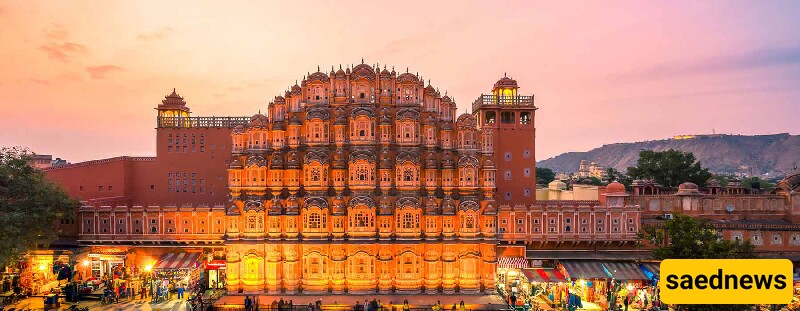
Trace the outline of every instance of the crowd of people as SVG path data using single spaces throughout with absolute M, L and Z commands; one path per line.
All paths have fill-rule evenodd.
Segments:
M 411 308 L 406 298 L 401 305 L 394 305 L 393 302 L 383 303 L 378 299 L 373 298 L 372 300 L 366 300 L 356 303 L 351 310 L 358 311 L 410 311 Z M 285 300 L 282 298 L 278 300 L 274 300 L 268 305 L 266 309 L 272 311 L 322 311 L 322 300 L 317 300 L 313 303 L 308 303 L 306 306 L 300 305 L 295 306 L 292 300 Z M 450 309 L 439 301 L 431 307 L 432 311 L 468 311 L 463 300 L 457 304 L 453 304 Z M 258 296 L 252 296 L 246 295 L 244 301 L 244 311 L 254 311 L 259 310 L 259 301 Z M 335 301 L 333 305 L 339 305 Z M 262 311 L 265 308 L 261 307 Z

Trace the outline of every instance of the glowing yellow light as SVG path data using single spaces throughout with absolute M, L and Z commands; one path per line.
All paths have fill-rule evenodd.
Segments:
M 627 288 L 629 291 L 633 290 L 633 284 L 629 284 L 628 283 Z
M 146 265 L 144 268 L 144 269 L 146 272 L 150 272 L 152 270 L 153 266 L 151 265 Z
M 584 279 L 580 279 L 579 282 L 579 283 L 581 286 L 585 286 L 585 282 L 586 283 Z
M 83 264 L 84 266 L 88 266 L 90 262 L 88 261 L 90 260 L 83 260 Z
M 39 270 L 44 271 L 46 268 L 47 267 L 43 264 L 42 264 L 39 266 Z

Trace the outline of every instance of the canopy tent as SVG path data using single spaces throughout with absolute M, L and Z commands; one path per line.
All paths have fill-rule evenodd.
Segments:
M 606 268 L 606 272 L 614 278 L 614 279 L 623 281 L 636 280 L 648 280 L 647 276 L 643 272 L 639 267 L 637 263 L 631 262 L 624 262 L 619 261 L 615 262 L 604 262 L 603 265 Z
M 650 279 L 652 280 L 656 280 L 659 278 L 660 272 L 660 263 L 652 262 L 646 262 L 640 264 L 640 268 L 641 268 L 643 273 Z
M 539 268 L 535 269 L 524 269 L 523 272 L 530 282 L 556 283 L 559 282 L 566 282 L 566 280 L 562 274 L 558 270 L 550 268 L 546 269 Z
M 497 268 L 511 268 L 522 269 L 529 268 L 529 264 L 528 260 L 523 257 L 499 257 Z
M 159 260 L 153 268 L 155 270 L 167 270 L 190 269 L 198 267 L 198 261 L 202 253 L 186 253 L 182 252 L 180 253 L 169 253 L 162 255 Z
M 611 277 L 606 272 L 601 262 L 596 261 L 574 260 L 564 260 L 560 261 L 570 279 L 577 279 L 581 278 L 586 279 L 603 279 Z

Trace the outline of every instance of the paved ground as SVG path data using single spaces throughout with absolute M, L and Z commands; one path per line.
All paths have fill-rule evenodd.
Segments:
M 359 304 L 363 304 L 364 300 L 378 299 L 381 303 L 385 305 L 389 303 L 398 307 L 402 305 L 403 301 L 407 299 L 411 307 L 428 307 L 434 305 L 439 301 L 449 309 L 455 304 L 459 303 L 463 300 L 468 309 L 476 309 L 480 307 L 483 309 L 492 309 L 491 306 L 495 306 L 499 309 L 504 303 L 502 297 L 495 295 L 389 295 L 372 294 L 368 295 L 283 295 L 279 296 L 263 295 L 258 295 L 258 303 L 262 306 L 266 306 L 277 300 L 283 298 L 286 303 L 291 299 L 295 306 L 313 304 L 316 300 L 320 299 L 325 306 L 340 306 L 344 307 Z M 242 295 L 230 295 L 220 298 L 214 305 L 243 306 L 245 297 Z
M 82 301 L 78 303 L 78 307 L 89 307 L 90 310 L 137 310 L 148 311 L 152 310 L 173 311 L 181 311 L 190 310 L 189 302 L 182 300 L 173 300 L 156 304 L 151 304 L 148 299 L 141 300 L 127 301 L 109 305 L 103 305 L 99 301 Z M 44 310 L 44 302 L 42 297 L 33 297 L 20 301 L 19 303 L 6 306 L 5 309 L 14 308 L 18 310 L 23 309 Z M 58 310 L 67 310 L 72 303 L 63 303 L 62 301 L 61 306 Z

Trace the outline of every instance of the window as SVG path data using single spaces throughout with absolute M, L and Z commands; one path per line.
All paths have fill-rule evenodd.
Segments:
M 505 152 L 505 161 L 511 161 L 512 157 L 512 153 L 510 152 Z
M 530 168 L 524 168 L 523 173 L 525 177 L 530 177 L 531 173 L 531 172 Z
M 505 180 L 510 180 L 512 179 L 512 175 L 511 170 L 506 170 L 504 176 Z
M 525 187 L 523 191 L 524 197 L 530 197 L 531 193 L 531 191 L 529 187 Z
M 523 224 L 524 222 L 524 220 L 522 219 L 518 219 L 517 222 L 519 224 Z
M 501 112 L 501 123 L 507 124 L 511 124 L 515 123 L 515 119 L 514 112 Z
M 485 124 L 494 124 L 496 121 L 496 112 L 492 111 L 489 111 L 485 113 Z
M 505 200 L 511 200 L 512 196 L 511 197 L 511 192 L 506 192 L 505 195 Z
M 521 112 L 520 115 L 520 124 L 526 125 L 531 123 L 531 113 L 529 112 Z
M 523 155 L 524 158 L 529 158 L 530 156 L 530 151 L 528 150 L 524 150 Z
M 98 186 L 98 191 L 103 191 L 103 186 Z
M 533 219 L 533 224 L 537 224 L 537 226 L 540 222 L 539 219 Z

